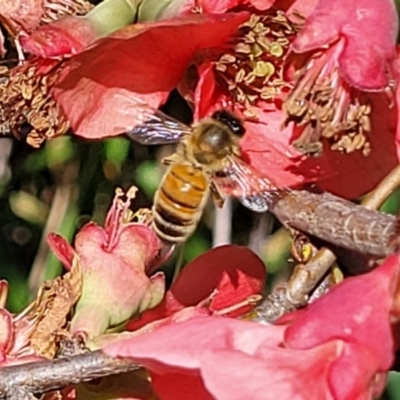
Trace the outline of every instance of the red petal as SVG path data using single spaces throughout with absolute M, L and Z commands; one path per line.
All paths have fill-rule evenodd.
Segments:
M 284 116 L 282 112 L 278 110 L 269 112 L 260 112 L 260 118 L 263 123 L 255 123 L 247 122 L 245 125 L 247 133 L 241 141 L 241 148 L 244 154 L 245 159 L 257 170 L 269 178 L 280 187 L 295 187 L 308 182 L 317 181 L 323 177 L 333 174 L 326 159 L 322 158 L 317 159 L 309 157 L 304 157 L 301 153 L 294 149 L 291 143 L 293 131 L 292 126 L 282 129 L 282 124 L 284 120 Z
M 372 151 L 368 156 L 364 156 L 360 151 L 356 151 L 350 154 L 342 154 L 336 151 L 324 150 L 323 158 L 327 160 L 331 169 L 334 173 L 333 176 L 319 181 L 318 186 L 325 190 L 342 197 L 353 199 L 361 196 L 374 189 L 395 166 L 398 165 L 400 159 L 399 146 L 399 139 L 396 135 L 397 119 L 398 119 L 396 107 L 389 109 L 387 99 L 383 93 L 371 94 L 368 95 L 372 105 L 371 126 L 371 133 L 369 137 L 371 144 Z
M 75 252 L 71 245 L 69 244 L 67 240 L 60 235 L 54 233 L 50 233 L 47 237 L 47 242 L 50 248 L 68 270 L 71 268 Z
M 183 371 L 179 369 L 175 373 L 159 374 L 152 373 L 151 376 L 152 382 L 155 390 L 162 400 L 192 399 L 195 400 L 216 400 L 207 390 L 199 373 L 196 373 L 192 371 Z
M 87 138 L 96 138 L 121 134 L 141 121 L 134 108 L 138 100 L 144 101 L 152 106 L 156 107 L 165 99 L 167 95 L 179 82 L 195 53 L 199 50 L 218 46 L 225 42 L 241 23 L 248 18 L 248 13 L 238 13 L 234 14 L 212 15 L 204 14 L 150 24 L 136 24 L 123 29 L 100 41 L 90 49 L 72 58 L 71 69 L 52 92 L 63 109 L 76 134 Z M 177 36 L 187 38 L 176 46 Z
M 369 156 L 363 156 L 359 150 L 347 155 L 326 147 L 321 157 L 305 157 L 295 150 L 291 144 L 293 135 L 292 124 L 281 131 L 281 127 L 285 117 L 281 111 L 260 112 L 260 118 L 263 123 L 246 123 L 247 133 L 241 142 L 241 147 L 250 164 L 281 187 L 292 187 L 309 182 L 318 182 L 319 187 L 339 196 L 352 199 L 363 195 L 371 190 L 398 164 L 400 156 L 397 155 L 396 126 L 397 112 L 395 108 L 389 109 L 387 101 L 383 93 L 369 95 L 373 109 L 371 124 L 372 130 L 370 137 L 372 151 Z
M 245 247 L 227 245 L 217 247 L 198 257 L 185 267 L 183 271 L 171 288 L 171 292 L 176 300 L 184 306 L 193 306 L 198 304 L 216 291 L 215 297 L 213 296 L 210 308 L 215 311 L 224 309 L 245 300 L 249 297 L 256 294 L 260 294 L 265 282 L 266 271 L 263 263 L 255 253 Z M 239 315 L 246 312 L 243 308 L 234 314 Z
M 167 317 L 186 307 L 197 306 L 211 295 L 210 311 L 219 311 L 244 301 L 253 295 L 260 294 L 264 285 L 266 273 L 264 264 L 252 251 L 244 247 L 227 245 L 215 248 L 200 256 L 187 265 L 167 293 L 164 299 L 158 306 L 143 313 L 140 319 L 131 321 L 127 326 L 127 330 L 136 330 L 153 321 Z M 249 311 L 250 306 L 241 306 L 227 315 L 234 316 L 242 315 Z
M 398 30 L 398 23 L 396 7 L 392 0 L 382 0 L 378 2 L 374 0 L 354 0 L 350 2 L 346 0 L 338 0 L 334 2 L 330 0 L 320 0 L 315 11 L 307 20 L 305 25 L 292 44 L 293 49 L 297 52 L 301 53 L 323 47 L 341 37 L 345 37 L 345 47 L 339 59 L 342 74 L 346 80 L 354 86 L 366 90 L 383 90 L 388 84 L 388 74 L 397 76 L 397 70 L 395 46 Z

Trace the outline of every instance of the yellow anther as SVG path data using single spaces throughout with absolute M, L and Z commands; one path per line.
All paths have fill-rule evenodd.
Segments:
M 275 70 L 273 63 L 261 61 L 257 61 L 256 65 L 253 71 L 254 75 L 258 77 L 268 77 L 274 74 Z

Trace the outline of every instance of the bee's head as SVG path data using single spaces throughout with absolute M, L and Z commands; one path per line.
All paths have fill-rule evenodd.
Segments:
M 212 120 L 201 122 L 196 128 L 195 133 L 191 138 L 193 147 L 191 147 L 194 158 L 201 164 L 206 165 L 210 165 L 222 159 L 232 152 L 234 136 L 230 132 L 225 126 Z

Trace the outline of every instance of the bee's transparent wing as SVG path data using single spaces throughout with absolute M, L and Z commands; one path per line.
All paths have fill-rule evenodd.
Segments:
M 127 131 L 127 135 L 133 140 L 141 144 L 148 145 L 175 143 L 180 141 L 182 137 L 190 133 L 191 128 L 185 124 L 176 120 L 160 111 L 149 106 L 143 103 L 138 103 L 135 107 L 135 113 L 137 113 L 137 118 L 139 122 L 135 127 Z
M 272 202 L 277 197 L 270 198 L 272 197 L 270 192 L 262 192 L 254 195 L 244 196 L 238 197 L 238 199 L 243 205 L 249 209 L 254 212 L 262 213 L 268 211 L 271 206 Z
M 266 212 L 283 193 L 290 189 L 281 188 L 276 185 L 269 179 L 261 175 L 249 165 L 239 158 L 232 156 L 228 158 L 228 163 L 225 169 L 214 177 L 215 182 L 221 190 L 232 196 L 237 197 L 240 202 L 246 207 L 255 212 Z

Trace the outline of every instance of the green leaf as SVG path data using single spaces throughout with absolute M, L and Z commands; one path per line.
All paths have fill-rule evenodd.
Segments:
M 152 197 L 159 186 L 163 173 L 159 165 L 154 161 L 145 161 L 136 168 L 135 173 L 135 179 L 138 184 L 148 197 Z
M 106 159 L 120 166 L 128 157 L 130 142 L 125 138 L 119 137 L 105 140 L 105 155 Z
M 383 394 L 380 399 L 381 400 L 400 400 L 400 373 L 391 371 L 393 372 L 389 372 L 388 382 L 385 390 Z

